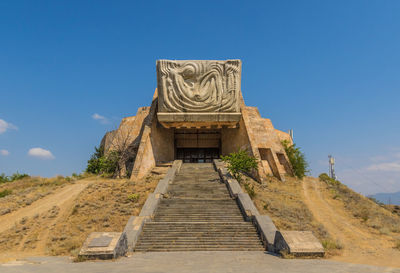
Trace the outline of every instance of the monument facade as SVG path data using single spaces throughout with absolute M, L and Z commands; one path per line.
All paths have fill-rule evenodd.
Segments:
M 261 117 L 256 107 L 245 106 L 241 90 L 241 60 L 218 61 L 214 60 L 158 60 L 156 64 L 157 78 L 157 87 L 150 107 L 142 107 L 138 109 L 136 116 L 124 118 L 117 130 L 107 133 L 104 137 L 101 144 L 106 152 L 117 150 L 121 152 L 120 172 L 121 176 L 127 175 L 134 179 L 140 178 L 146 175 L 155 165 L 179 159 L 194 163 L 209 162 L 224 155 L 244 149 L 259 160 L 259 169 L 254 175 L 256 179 L 262 180 L 269 176 L 274 176 L 283 181 L 285 174 L 292 174 L 291 168 L 284 150 L 281 144 L 282 139 L 291 141 L 289 134 L 274 128 L 270 120 Z

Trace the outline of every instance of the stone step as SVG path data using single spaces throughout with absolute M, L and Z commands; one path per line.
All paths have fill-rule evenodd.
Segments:
M 221 190 L 226 190 L 226 186 L 224 185 L 218 184 L 214 184 L 208 185 L 210 184 L 204 184 L 200 185 L 200 184 L 189 185 L 185 183 L 181 184 L 183 185 L 171 185 L 169 188 L 169 190 L 174 189 L 187 189 L 191 190 L 200 189 Z
M 246 222 L 235 200 L 230 197 L 227 187 L 220 179 L 212 164 L 188 164 L 184 163 L 180 171 L 169 186 L 167 198 L 161 199 L 152 222 L 146 222 L 135 248 L 135 251 L 264 251 L 263 246 L 255 228 L 250 222 Z
M 169 233 L 161 235 L 157 234 L 157 232 L 153 231 L 146 231 L 147 234 L 143 234 L 142 238 L 148 240 L 165 240 L 163 239 L 176 240 L 184 238 L 196 240 L 205 239 L 211 239 L 215 240 L 219 239 L 222 240 L 226 238 L 230 240 L 237 239 L 245 238 L 250 240 L 255 239 L 260 240 L 257 234 L 253 232 L 240 232 L 222 233 L 219 235 L 214 232 L 181 232 Z
M 204 223 L 204 222 L 200 223 L 196 223 L 178 222 L 169 222 L 171 223 L 165 222 L 161 223 L 155 222 L 149 222 L 145 223 L 144 227 L 151 227 L 155 226 L 156 227 L 161 226 L 165 226 L 186 227 L 211 227 L 211 226 L 224 228 L 228 227 L 243 228 L 250 228 L 255 229 L 255 228 L 250 222 L 246 222 L 242 221 L 240 222 L 235 223 L 227 222 L 208 222 Z
M 207 211 L 203 212 L 199 210 L 173 210 L 159 209 L 161 210 L 157 210 L 156 213 L 158 215 L 236 215 L 242 215 L 239 210 L 229 210 L 225 212 L 217 211 Z
M 166 211 L 157 211 L 156 216 L 242 216 L 242 214 L 238 211 L 222 212 L 218 211 L 212 212 L 209 211 L 205 212 L 200 212 L 187 211 L 183 212 L 175 211 L 168 211 L 164 210 Z
M 245 229 L 233 228 L 229 229 L 209 228 L 198 228 L 200 229 L 191 228 L 193 229 L 187 228 L 170 227 L 166 226 L 168 227 L 147 228 L 143 228 L 143 230 L 148 231 L 152 231 L 161 232 L 168 234 L 181 232 L 192 233 L 209 233 L 213 234 L 218 233 L 218 232 L 222 234 L 241 233 L 246 233 L 250 234 L 256 230 L 252 229 Z
M 183 198 L 201 198 L 216 199 L 229 198 L 230 196 L 228 195 L 224 196 L 218 195 L 200 194 L 170 194 L 171 199 L 172 198 L 176 197 Z
M 178 189 L 180 190 L 170 190 L 169 189 L 168 194 L 176 193 L 183 194 L 204 194 L 215 195 L 219 194 L 220 195 L 225 195 L 223 196 L 229 195 L 227 191 L 226 190 L 222 190 L 204 189 L 188 190 L 184 190 Z M 202 198 L 206 199 L 206 197 L 204 197 Z
M 244 220 L 244 219 L 242 215 L 209 215 L 205 214 L 199 215 L 192 215 L 188 214 L 188 215 L 179 214 L 171 215 L 165 214 L 159 215 L 161 214 L 156 214 L 154 218 L 171 218 L 178 219 L 176 218 L 183 219 L 197 219 L 195 218 L 202 219 L 207 219 L 211 221 L 212 221 L 217 218 L 217 221 L 220 222 L 225 219 L 229 219 L 230 223 L 232 219 L 236 219 L 240 221 L 236 221 L 239 222 Z M 177 221 L 173 221 L 171 222 L 175 222 Z M 186 221 L 182 221 L 180 222 L 184 222 Z
M 229 193 L 226 191 L 214 191 L 210 189 L 205 189 L 207 190 L 188 190 L 184 191 L 178 190 L 172 190 L 168 191 L 168 194 L 182 194 L 189 195 L 193 194 L 212 195 L 221 195 L 225 197 L 228 196 L 229 198 Z M 207 199 L 207 196 L 202 196 L 203 199 Z
M 248 246 L 246 247 L 253 246 L 258 246 L 262 245 L 259 240 L 255 239 L 240 240 L 230 241 L 205 240 L 190 240 L 192 241 L 186 240 L 187 241 L 181 240 L 167 240 L 163 239 L 165 240 L 153 241 L 150 240 L 140 241 L 137 243 L 137 247 L 146 246 L 150 247 L 155 246 L 196 246 L 200 245 L 205 246 L 205 245 L 220 246 Z
M 217 200 L 213 199 L 199 199 L 191 198 L 193 199 L 187 198 L 181 198 L 177 199 L 173 198 L 163 198 L 160 203 L 160 204 L 164 205 L 177 205 L 194 206 L 198 206 L 202 207 L 206 206 L 211 207 L 216 205 L 223 206 L 237 206 L 237 204 L 235 200 L 230 198 L 228 199 L 221 199 Z
M 164 222 L 160 223 L 156 222 L 146 222 L 145 227 L 161 226 L 165 226 L 186 227 L 203 227 L 207 228 L 209 227 L 228 228 L 226 227 L 235 228 L 253 228 L 254 230 L 254 226 L 249 222 L 242 222 L 244 221 L 234 223 L 230 222 L 208 222 L 190 223 L 184 222 L 180 221 L 182 222 Z
M 231 199 L 222 199 L 218 200 L 212 199 L 205 199 L 208 201 L 203 201 L 204 199 L 177 199 L 163 198 L 160 203 L 160 207 L 164 206 L 168 206 L 170 207 L 174 206 L 193 207 L 213 207 L 217 206 L 226 207 L 237 207 L 237 204 L 235 200 Z
M 243 218 L 242 217 L 238 218 L 225 218 L 221 219 L 218 217 L 199 217 L 193 218 L 195 217 L 190 218 L 186 217 L 157 217 L 157 215 L 154 219 L 156 220 L 154 221 L 167 222 L 205 222 L 205 223 L 210 221 L 217 222 L 224 222 L 228 221 L 233 222 L 238 222 L 243 221 Z
M 216 233 L 218 231 L 227 233 L 228 232 L 252 232 L 256 231 L 254 227 L 235 227 L 234 225 L 229 227 L 209 226 L 190 227 L 186 226 L 163 225 L 162 225 L 158 226 L 144 226 L 143 229 L 146 230 L 163 230 L 171 232 L 177 231 L 188 232 L 202 232 L 207 231 Z M 162 223 L 164 222 L 160 222 L 158 223 Z M 196 223 L 198 222 L 194 222 L 192 223 Z
M 189 209 L 206 210 L 204 209 L 213 210 L 225 210 L 239 209 L 239 207 L 235 204 L 219 205 L 218 204 L 212 205 L 204 205 L 204 206 L 177 204 L 171 204 L 169 205 L 161 203 L 160 204 L 158 208 L 159 209 Z
M 170 252 L 191 251 L 264 251 L 264 249 L 262 246 L 258 247 L 233 247 L 235 246 L 229 247 L 218 247 L 202 246 L 180 247 L 182 246 L 176 247 L 178 246 L 168 247 L 170 246 L 166 247 L 139 247 L 135 249 L 135 252 Z
M 205 209 L 202 211 L 194 209 L 193 210 L 189 209 L 184 210 L 182 209 L 175 209 L 171 210 L 165 209 L 159 209 L 155 212 L 158 214 L 162 214 L 164 213 L 168 214 L 185 215 L 189 214 L 198 215 L 211 215 L 215 214 L 220 215 L 230 215 L 234 214 L 241 215 L 241 214 L 239 209 L 234 209 L 223 211 L 213 210 L 209 210 Z
M 200 219 L 210 221 L 216 221 L 220 222 L 226 220 L 224 221 L 228 221 L 232 222 L 232 220 L 237 220 L 237 222 L 243 221 L 244 220 L 243 216 L 233 216 L 227 215 L 229 216 L 214 216 L 200 215 L 198 216 L 182 215 L 171 216 L 167 215 L 157 215 L 153 218 L 158 219 L 174 219 L 174 220 L 170 222 L 175 222 L 179 219 L 185 220 L 186 219 Z M 180 222 L 185 222 L 183 221 L 182 221 Z M 203 222 L 201 221 L 200 221 L 198 222 Z
M 193 174 L 189 176 L 178 176 L 170 183 L 173 184 L 200 184 L 204 183 L 213 184 L 223 184 L 223 182 L 221 182 L 220 178 L 218 175 L 214 176 L 200 176 L 197 174 Z

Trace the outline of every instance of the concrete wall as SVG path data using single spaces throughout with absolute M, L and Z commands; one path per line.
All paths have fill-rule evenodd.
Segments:
M 156 120 L 152 122 L 151 131 L 151 142 L 154 155 L 154 160 L 158 163 L 173 161 L 174 159 L 174 129 L 167 129 L 163 127 Z M 156 119 L 156 117 L 153 118 Z
M 284 181 L 284 174 L 291 173 L 291 169 L 284 150 L 281 144 L 282 140 L 291 140 L 289 134 L 275 129 L 271 121 L 261 117 L 256 107 L 250 107 L 245 105 L 242 97 L 240 101 L 241 113 L 241 117 L 239 123 L 234 126 L 224 126 L 220 124 L 221 138 L 221 154 L 224 155 L 243 149 L 248 151 L 259 160 L 259 168 L 258 172 L 253 174 L 254 178 L 261 180 L 270 175 L 272 175 Z M 103 142 L 110 143 L 111 136 L 113 136 L 111 147 L 118 144 L 119 138 L 123 138 L 129 135 L 129 141 L 136 145 L 134 166 L 132 172 L 132 178 L 138 178 L 146 175 L 148 171 L 158 163 L 173 161 L 175 158 L 175 151 L 174 128 L 166 128 L 158 122 L 157 115 L 157 91 L 156 89 L 151 107 L 145 107 L 139 108 L 136 116 L 123 119 L 119 128 L 115 133 L 109 134 Z M 195 127 L 191 127 L 195 124 L 188 123 L 186 128 L 198 128 L 198 123 Z M 205 145 L 212 140 L 204 139 Z M 208 124 L 204 124 L 207 129 Z
M 272 122 L 268 119 L 262 118 L 259 113 L 257 107 L 253 107 L 245 106 L 243 101 L 242 108 L 242 115 L 246 131 L 247 131 L 252 153 L 259 161 L 259 167 L 257 179 L 261 180 L 266 178 L 267 176 L 272 175 L 283 181 L 284 179 L 284 174 L 291 173 L 291 169 L 286 166 L 288 166 L 286 154 L 281 143 L 281 137 L 286 138 L 286 135 L 280 131 L 279 132 L 273 127 Z M 279 153 L 280 158 L 277 157 Z
M 107 147 L 108 149 L 104 149 L 106 153 L 109 149 L 116 150 L 123 145 L 130 145 L 136 141 L 139 143 L 138 137 L 139 137 L 142 130 L 144 120 L 149 114 L 150 107 L 139 107 L 136 116 L 129 117 L 123 118 L 118 128 L 114 134 L 111 143 Z
M 240 149 L 242 149 L 251 151 L 251 147 L 246 128 L 244 124 L 244 122 L 243 118 L 242 118 L 239 123 L 239 128 L 222 128 L 221 131 L 221 154 L 223 155 L 227 155 L 230 153 L 238 151 Z
M 150 135 L 151 131 L 151 127 L 146 125 L 143 132 L 140 143 L 135 162 L 134 167 L 132 171 L 131 179 L 139 179 L 145 176 L 156 164 L 154 157 L 152 145 Z

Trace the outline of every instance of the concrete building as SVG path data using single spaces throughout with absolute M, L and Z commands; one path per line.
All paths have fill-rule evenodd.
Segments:
M 275 129 L 270 120 L 260 116 L 257 107 L 245 106 L 241 90 L 241 60 L 216 61 L 212 60 L 189 60 L 185 61 L 165 60 L 158 60 L 156 64 L 157 76 L 157 87 L 150 107 L 142 107 L 138 109 L 136 116 L 124 118 L 118 129 L 107 133 L 104 137 L 101 144 L 106 152 L 116 150 L 121 153 L 120 172 L 121 176 L 129 176 L 133 179 L 141 178 L 147 174 L 155 165 L 180 159 L 184 162 L 210 162 L 214 159 L 243 148 L 259 160 L 259 170 L 254 175 L 256 179 L 261 180 L 269 176 L 274 176 L 284 181 L 284 174 L 291 174 L 291 167 L 280 141 L 285 140 L 291 141 L 289 134 Z

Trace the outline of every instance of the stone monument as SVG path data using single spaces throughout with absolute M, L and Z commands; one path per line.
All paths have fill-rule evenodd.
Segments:
M 285 132 L 275 129 L 270 120 L 261 117 L 256 107 L 245 106 L 241 89 L 241 70 L 242 66 L 240 60 L 158 60 L 156 64 L 157 80 L 157 88 L 154 94 L 151 106 L 139 108 L 136 116 L 124 118 L 117 130 L 107 133 L 104 137 L 101 144 L 106 152 L 113 150 L 123 150 L 123 159 L 120 164 L 121 176 L 129 176 L 133 179 L 143 177 L 157 164 L 180 159 L 184 162 L 212 162 L 212 160 L 244 148 L 259 160 L 259 169 L 253 176 L 259 180 L 263 180 L 268 176 L 274 176 L 283 181 L 285 174 L 293 174 L 284 150 L 281 144 L 282 139 L 292 141 L 290 136 Z

